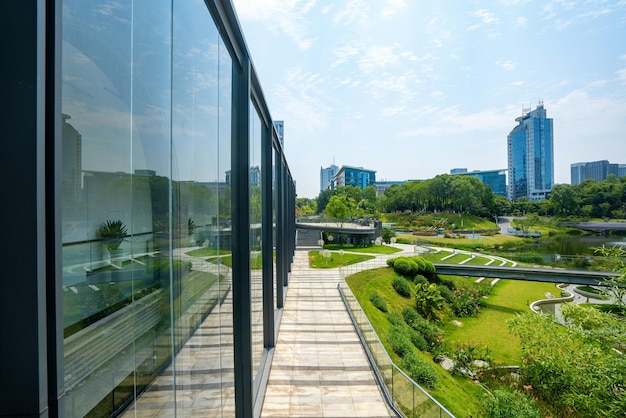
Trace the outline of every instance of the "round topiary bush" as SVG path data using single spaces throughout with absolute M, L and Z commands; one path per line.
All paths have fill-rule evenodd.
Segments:
M 429 388 L 435 388 L 438 382 L 438 375 L 432 367 L 413 353 L 410 353 L 403 358 L 403 367 L 407 373 L 416 383 Z
M 397 326 L 393 326 L 388 335 L 388 340 L 390 344 L 392 349 L 398 356 L 403 357 L 405 354 L 410 353 L 412 344 L 408 333 L 406 328 Z
M 415 268 L 415 263 L 411 263 L 409 259 L 405 257 L 398 257 L 395 261 L 393 265 L 394 271 L 401 275 L 406 276 L 411 276 Z

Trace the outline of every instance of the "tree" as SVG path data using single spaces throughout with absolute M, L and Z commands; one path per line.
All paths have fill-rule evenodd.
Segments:
M 391 238 L 396 236 L 396 233 L 391 228 L 387 227 L 383 227 L 382 230 L 382 238 L 384 242 L 388 244 L 391 242 Z
M 423 283 L 417 286 L 415 298 L 415 308 L 418 313 L 428 320 L 437 320 L 441 317 L 439 312 L 444 306 L 444 300 L 440 292 L 434 284 Z
M 549 197 L 549 206 L 553 213 L 558 216 L 577 215 L 580 207 L 580 198 L 575 187 L 567 184 L 560 184 L 553 187 Z
M 329 201 L 325 209 L 325 214 L 328 218 L 336 220 L 338 224 L 342 225 L 345 220 L 352 215 L 355 207 L 354 201 L 345 194 L 331 196 Z
M 619 274 L 619 276 L 607 278 L 601 283 L 609 288 L 606 291 L 612 295 L 616 305 L 620 306 L 626 310 L 626 264 L 624 261 L 624 257 L 626 257 L 626 250 L 620 246 L 607 247 L 603 246 L 598 248 L 593 248 L 594 252 L 602 257 L 605 266 L 613 272 Z

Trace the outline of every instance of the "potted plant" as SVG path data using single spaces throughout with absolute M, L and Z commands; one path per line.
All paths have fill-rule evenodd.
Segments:
M 121 220 L 108 220 L 102 224 L 98 230 L 98 235 L 101 240 L 106 247 L 111 251 L 117 250 L 127 235 L 127 231 L 126 227 Z

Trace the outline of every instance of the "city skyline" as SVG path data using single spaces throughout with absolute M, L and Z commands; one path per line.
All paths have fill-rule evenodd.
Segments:
M 626 39 L 626 3 L 550 1 L 542 4 L 521 0 L 484 1 L 459 4 L 353 0 L 329 4 L 313 1 L 233 0 L 274 118 L 285 121 L 285 147 L 300 197 L 315 197 L 319 192 L 319 169 L 333 162 L 376 169 L 378 177 L 391 180 L 429 179 L 454 167 L 498 168 L 507 166 L 507 136 L 516 118 L 542 100 L 554 121 L 554 184 L 570 183 L 570 163 L 601 160 L 613 155 L 626 155 L 626 87 L 626 45 L 619 39 Z M 281 51 L 277 61 L 274 51 Z

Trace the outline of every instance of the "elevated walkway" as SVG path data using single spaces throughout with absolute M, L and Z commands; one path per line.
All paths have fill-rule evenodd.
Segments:
M 388 417 L 397 415 L 390 412 L 375 379 L 364 350 L 336 286 L 342 281 L 338 269 L 310 269 L 308 262 L 308 252 L 319 247 L 297 247 L 285 304 L 261 416 L 272 417 Z

